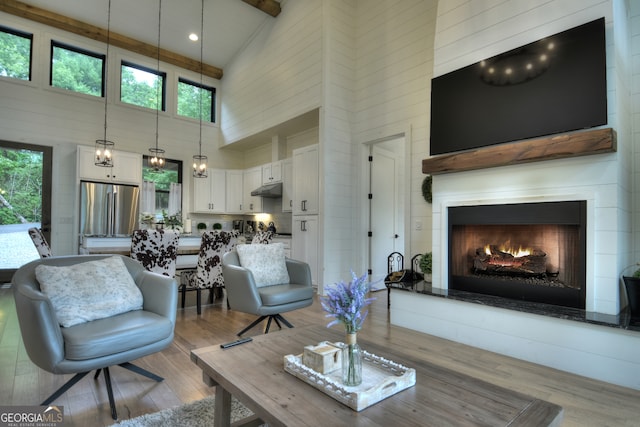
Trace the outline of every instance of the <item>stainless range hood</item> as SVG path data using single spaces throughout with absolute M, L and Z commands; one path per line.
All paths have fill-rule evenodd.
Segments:
M 251 192 L 251 196 L 259 196 L 267 198 L 277 198 L 282 197 L 282 183 L 274 183 L 272 184 L 266 184 Z

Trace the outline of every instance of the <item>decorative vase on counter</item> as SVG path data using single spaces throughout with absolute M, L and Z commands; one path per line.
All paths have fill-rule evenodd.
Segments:
M 362 353 L 357 341 L 357 333 L 346 333 L 346 341 L 343 348 L 342 361 L 342 376 L 344 385 L 349 386 L 359 386 L 362 382 Z

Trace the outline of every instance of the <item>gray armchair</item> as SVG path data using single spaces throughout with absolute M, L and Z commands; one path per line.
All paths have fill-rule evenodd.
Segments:
M 261 287 L 257 287 L 252 272 L 241 266 L 237 251 L 233 250 L 223 255 L 222 267 L 227 295 L 227 299 L 231 309 L 259 316 L 261 316 L 236 335 L 240 336 L 267 318 L 265 333 L 269 332 L 272 319 L 282 329 L 281 322 L 290 328 L 294 328 L 292 324 L 285 319 L 281 314 L 287 312 L 306 307 L 311 305 L 313 301 L 313 292 L 311 274 L 309 265 L 303 262 L 287 258 L 286 263 L 289 276 L 289 283 Z
M 111 255 L 89 255 L 45 258 L 31 262 L 18 269 L 12 280 L 20 329 L 27 353 L 32 362 L 43 370 L 56 374 L 77 374 L 40 405 L 48 405 L 64 393 L 92 370 L 97 370 L 94 380 L 103 372 L 108 394 L 112 418 L 118 419 L 110 380 L 109 367 L 118 365 L 156 381 L 163 381 L 161 377 L 134 365 L 130 361 L 162 350 L 170 345 L 173 340 L 177 305 L 177 285 L 175 279 L 148 272 L 141 264 L 127 257 L 121 257 L 127 269 L 142 294 L 142 309 L 130 311 L 120 314 L 67 327 L 61 327 L 51 301 L 41 288 L 36 276 L 36 267 L 42 264 L 52 266 L 68 266 L 106 258 Z

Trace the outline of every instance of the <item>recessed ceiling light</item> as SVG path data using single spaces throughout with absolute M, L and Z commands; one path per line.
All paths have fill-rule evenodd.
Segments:
M 191 41 L 198 41 L 199 37 L 197 34 L 193 33 L 190 33 L 192 34 L 188 34 L 190 35 L 188 36 Z

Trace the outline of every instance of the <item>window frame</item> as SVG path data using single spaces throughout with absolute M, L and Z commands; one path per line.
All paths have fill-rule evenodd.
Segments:
M 53 58 L 54 48 L 59 48 L 98 59 L 102 60 L 101 85 L 101 91 L 100 98 L 105 98 L 106 82 L 105 80 L 106 76 L 107 58 L 106 54 L 97 53 L 89 50 L 66 43 L 51 39 L 50 44 L 49 71 L 49 87 L 59 90 L 65 90 L 70 92 L 88 96 L 99 97 L 96 95 L 80 92 L 74 90 L 56 86 L 53 85 Z
M 177 183 L 184 184 L 183 179 L 183 167 L 184 161 L 182 160 L 165 158 L 165 169 L 167 164 L 175 164 L 177 169 L 178 175 L 178 179 Z M 145 167 L 149 167 L 149 160 L 151 156 L 145 154 L 143 155 L 142 176 L 144 181 L 144 173 Z M 157 201 L 157 193 L 161 193 L 166 194 L 168 200 L 169 191 L 161 190 L 156 188 L 156 203 Z M 184 195 L 184 185 L 181 188 L 181 200 Z M 154 214 L 158 214 L 158 212 L 154 212 Z
M 119 72 L 119 95 L 118 100 L 121 104 L 145 109 L 147 110 L 156 111 L 158 108 L 151 108 L 141 105 L 131 103 L 122 100 L 122 70 L 123 66 L 136 69 L 145 72 L 150 73 L 162 78 L 161 103 L 161 109 L 157 111 L 166 112 L 167 92 L 167 82 L 168 74 L 166 71 L 162 71 L 135 63 L 121 58 Z
M 28 79 L 22 79 L 10 76 L 0 76 L 2 78 L 11 79 L 16 81 L 29 82 L 33 82 L 33 66 L 34 44 L 34 35 L 35 34 L 2 25 L 0 25 L 0 32 L 2 32 L 16 36 L 21 37 L 28 39 L 30 43 L 29 52 L 29 64 Z
M 216 87 L 207 85 L 203 83 L 199 83 L 187 78 L 179 77 L 176 86 L 176 116 L 182 118 L 190 119 L 199 121 L 201 118 L 196 118 L 179 114 L 178 112 L 179 98 L 179 88 L 181 83 L 187 84 L 196 87 L 200 89 L 209 90 L 211 93 L 211 103 L 210 120 L 206 121 L 208 123 L 216 124 Z

